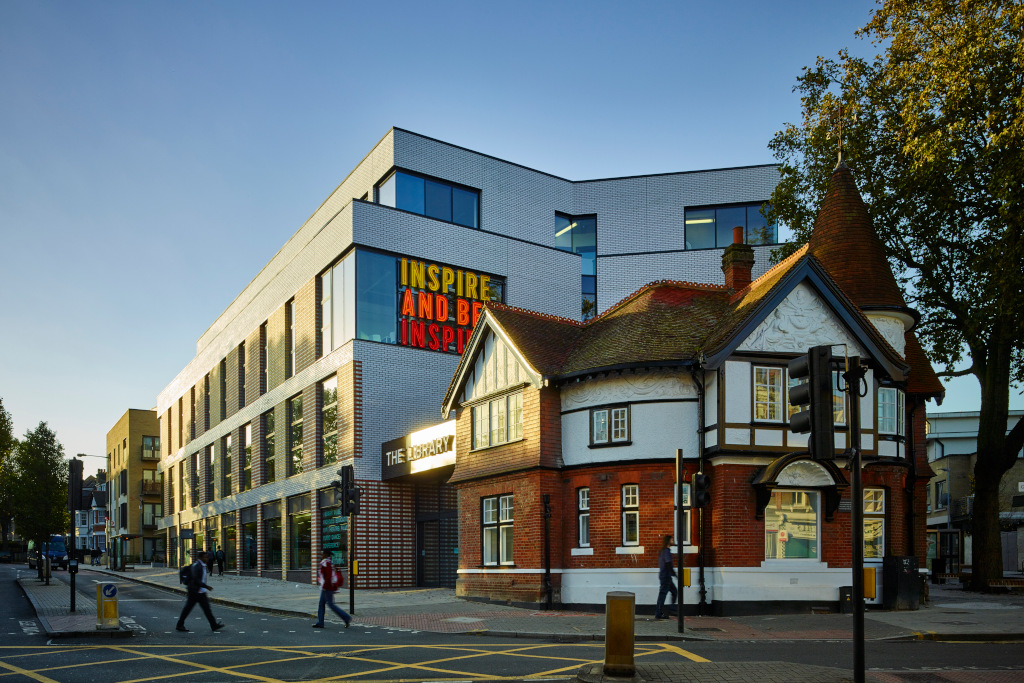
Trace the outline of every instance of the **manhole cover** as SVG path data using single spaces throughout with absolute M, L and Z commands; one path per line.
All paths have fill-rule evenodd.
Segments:
M 453 618 L 444 619 L 444 621 L 450 622 L 467 623 L 473 623 L 481 621 L 479 618 L 469 617 L 455 617 Z

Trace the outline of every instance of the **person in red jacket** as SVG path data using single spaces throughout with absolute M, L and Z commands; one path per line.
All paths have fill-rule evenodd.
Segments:
M 322 554 L 323 558 L 318 569 L 318 580 L 321 590 L 317 616 L 319 620 L 311 626 L 315 628 L 324 628 L 325 607 L 329 606 L 344 622 L 347 629 L 350 625 L 351 617 L 334 603 L 334 592 L 343 586 L 344 580 L 342 574 L 332 565 L 332 552 L 325 549 Z

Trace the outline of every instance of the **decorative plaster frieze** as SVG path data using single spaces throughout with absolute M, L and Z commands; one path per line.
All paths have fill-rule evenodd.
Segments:
M 885 340 L 899 353 L 901 357 L 905 357 L 905 336 L 906 329 L 902 320 L 887 315 L 873 314 L 868 314 L 867 317 Z
M 785 352 L 804 353 L 810 347 L 820 345 L 848 345 L 850 355 L 866 356 L 864 350 L 848 334 L 837 316 L 832 312 L 806 283 L 800 283 L 766 318 L 737 349 L 743 351 L 766 352 Z
M 695 388 L 691 380 L 677 371 L 665 370 L 655 370 L 641 373 L 623 373 L 616 376 L 589 379 L 564 386 L 561 393 L 562 409 L 567 410 L 586 406 L 635 400 L 670 399 L 693 399 L 697 397 Z

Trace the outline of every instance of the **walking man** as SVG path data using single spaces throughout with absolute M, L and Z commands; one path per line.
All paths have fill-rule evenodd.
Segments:
M 176 626 L 176 631 L 189 632 L 185 625 L 185 621 L 195 604 L 199 604 L 210 624 L 212 631 L 216 631 L 224 627 L 224 623 L 216 621 L 212 613 L 206 591 L 214 590 L 207 583 L 207 552 L 202 550 L 197 553 L 196 561 L 191 565 L 191 573 L 187 585 L 187 600 Z
M 218 575 L 222 576 L 223 575 L 225 559 L 225 553 L 221 546 L 218 545 L 215 555 L 216 562 L 218 569 Z
M 324 628 L 325 607 L 329 606 L 344 622 L 347 629 L 350 625 L 351 617 L 334 603 L 334 592 L 343 586 L 344 580 L 342 574 L 333 567 L 331 550 L 324 550 L 318 570 L 318 580 L 321 590 L 317 616 L 319 620 L 311 627 L 316 628 Z
M 672 554 L 670 548 L 672 539 L 672 535 L 664 535 L 659 558 L 659 577 L 660 585 L 654 619 L 667 619 L 665 612 L 665 599 L 667 594 L 671 593 L 672 598 L 669 610 L 674 612 L 677 599 L 677 590 L 673 580 L 675 573 L 672 560 Z

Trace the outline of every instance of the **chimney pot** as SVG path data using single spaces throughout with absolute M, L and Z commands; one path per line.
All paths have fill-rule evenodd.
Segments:
M 732 244 L 742 244 L 744 240 L 744 228 L 741 226 L 737 226 L 732 229 Z

